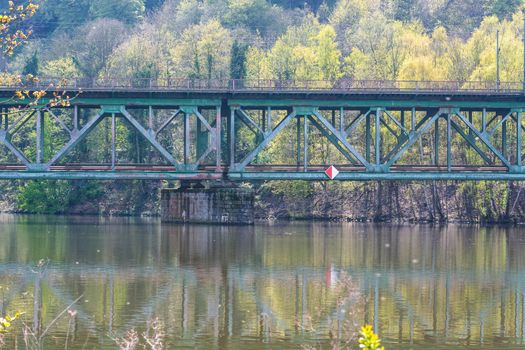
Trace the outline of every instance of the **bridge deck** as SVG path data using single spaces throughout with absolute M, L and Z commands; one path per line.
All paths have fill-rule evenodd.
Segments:
M 239 80 L 208 81 L 190 80 L 117 79 L 88 80 L 83 79 L 44 79 L 24 86 L 0 86 L 2 112 L 0 119 L 0 179 L 62 178 L 67 179 L 194 179 L 268 180 L 279 179 L 327 180 L 324 169 L 333 164 L 338 167 L 340 180 L 525 180 L 525 148 L 523 144 L 525 97 L 522 83 L 465 82 L 369 81 L 338 80 L 334 81 L 301 81 Z M 11 99 L 16 89 L 34 90 L 45 89 L 49 94 L 34 108 L 29 101 Z M 55 91 L 65 91 L 74 97 L 71 106 L 59 108 L 47 105 Z M 134 132 L 147 146 L 137 142 L 128 150 L 117 144 Z M 69 157 L 82 143 L 87 160 L 81 162 Z M 102 146 L 89 143 L 89 136 L 96 133 L 106 141 Z M 137 163 L 131 160 L 138 155 L 149 155 Z

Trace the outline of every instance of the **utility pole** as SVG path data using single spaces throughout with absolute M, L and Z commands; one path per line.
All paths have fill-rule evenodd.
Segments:
M 499 93 L 500 87 L 500 54 L 499 35 L 499 30 L 497 30 L 496 45 L 496 84 L 497 90 Z
M 525 8 L 523 11 L 524 22 L 523 31 L 523 44 L 524 48 L 523 57 L 523 64 L 524 68 L 523 73 L 523 94 L 525 94 Z

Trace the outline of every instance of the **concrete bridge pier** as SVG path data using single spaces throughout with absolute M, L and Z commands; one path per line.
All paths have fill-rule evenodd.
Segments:
M 237 184 L 228 182 L 218 182 L 207 184 L 200 182 L 196 182 L 182 181 L 180 187 L 176 189 L 163 189 L 161 192 L 161 222 L 188 223 L 234 225 L 252 225 L 254 222 L 254 189 L 239 187 Z

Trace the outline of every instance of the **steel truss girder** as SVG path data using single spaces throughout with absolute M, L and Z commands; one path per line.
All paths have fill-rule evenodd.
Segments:
M 122 179 L 216 179 L 222 176 L 237 180 L 263 180 L 280 179 L 325 180 L 326 176 L 316 167 L 309 165 L 308 134 L 314 127 L 352 166 L 353 170 L 345 164 L 337 179 L 342 180 L 525 180 L 524 155 L 522 151 L 523 107 L 514 101 L 505 107 L 504 102 L 476 103 L 469 107 L 467 102 L 447 103 L 416 101 L 417 108 L 404 101 L 340 101 L 293 100 L 276 103 L 271 100 L 239 100 L 225 102 L 231 110 L 231 115 L 220 103 L 197 105 L 190 100 L 170 104 L 164 101 L 162 106 L 142 106 L 150 109 L 150 124 L 145 126 L 135 118 L 125 104 L 100 104 L 101 111 L 80 129 L 78 125 L 78 106 L 74 106 L 73 128 L 67 125 L 55 111 L 45 107 L 19 114 L 10 125 L 0 125 L 0 141 L 28 171 L 0 170 L 0 178 L 10 178 Z M 115 168 L 115 116 L 121 117 L 151 144 L 174 169 L 165 171 L 126 171 Z M 56 164 L 88 135 L 103 119 L 112 117 L 112 170 L 92 171 L 58 170 Z M 302 172 L 267 168 L 258 172 L 257 167 L 250 167 L 260 153 L 292 122 L 301 119 L 304 128 L 297 130 L 302 135 L 303 148 L 297 146 L 297 152 L 305 157 L 296 165 L 304 167 Z M 434 131 L 435 169 L 413 171 L 399 166 L 400 160 L 439 121 L 446 120 L 446 136 L 439 142 L 439 130 Z M 177 161 L 171 153 L 159 143 L 158 137 L 175 119 L 183 116 L 185 127 L 185 161 Z M 69 136 L 69 141 L 46 162 L 44 162 L 43 147 L 44 114 Z M 486 164 L 495 167 L 493 171 L 469 171 L 469 164 L 452 164 L 454 152 L 453 144 L 458 138 L 465 141 Z M 10 139 L 32 118 L 37 118 L 36 161 L 30 160 Z M 257 144 L 244 158 L 235 162 L 235 121 L 241 122 L 255 135 Z M 190 115 L 196 118 L 201 136 L 196 159 L 188 160 L 189 141 L 188 120 Z M 155 131 L 151 124 L 152 108 L 175 110 Z M 358 151 L 353 137 L 357 135 L 358 126 L 366 122 L 365 156 Z M 276 127 L 272 127 L 272 109 L 289 111 Z M 234 160 L 227 169 L 227 152 L 221 153 L 221 139 L 230 139 L 230 159 Z M 201 114 L 200 108 L 216 108 L 216 119 L 211 122 Z M 201 166 L 213 151 L 217 159 L 214 171 Z M 246 112 L 251 109 L 262 111 L 261 126 Z M 438 153 L 446 148 L 448 165 L 440 168 Z M 482 112 L 482 123 L 478 128 L 472 120 L 472 112 Z M 345 111 L 360 112 L 348 125 Z M 221 129 L 222 122 L 231 117 L 229 128 Z M 494 159 L 503 165 L 505 170 L 494 166 Z M 332 120 L 321 111 L 332 111 Z M 488 120 L 487 111 L 496 114 Z M 507 152 L 515 146 L 515 153 Z M 383 149 L 387 140 L 389 149 Z M 412 110 L 412 118 L 406 116 Z M 370 158 L 372 148 L 376 152 Z M 340 119 L 336 123 L 337 111 Z M 509 130 L 515 130 L 511 136 Z
M 151 129 L 151 117 L 150 121 L 150 126 L 147 130 L 127 109 L 125 105 L 102 105 L 99 112 L 86 123 L 82 128 L 78 128 L 78 106 L 74 106 L 72 116 L 73 129 L 71 129 L 49 108 L 36 109 L 22 113 L 15 121 L 9 125 L 6 120 L 6 128 L 2 130 L 3 125 L 0 125 L 0 145 L 4 145 L 19 161 L 28 170 L 24 171 L 0 171 L 0 178 L 18 178 L 22 179 L 45 178 L 84 178 L 103 179 L 132 178 L 137 179 L 162 178 L 162 176 L 154 172 L 145 171 L 143 176 L 136 172 L 120 172 L 113 174 L 100 174 L 104 171 L 90 171 L 91 177 L 86 175 L 87 172 L 63 171 L 51 170 L 61 159 L 69 153 L 93 131 L 98 124 L 108 117 L 112 119 L 111 134 L 111 168 L 115 171 L 116 153 L 115 147 L 116 133 L 115 116 L 119 116 L 126 120 L 132 128 L 147 140 L 160 154 L 165 159 L 173 166 L 173 171 L 177 171 L 176 175 L 171 174 L 165 178 L 191 179 L 189 178 L 204 179 L 208 178 L 197 172 L 197 168 L 211 152 L 216 151 L 217 158 L 215 172 L 220 172 L 222 168 L 220 157 L 220 113 L 219 107 L 215 106 L 216 115 L 211 126 L 196 106 L 183 105 L 156 132 Z M 158 133 L 168 125 L 179 112 L 183 113 L 187 120 L 192 113 L 197 118 L 199 125 L 204 126 L 206 138 L 206 149 L 199 155 L 197 161 L 193 164 L 177 162 L 171 153 L 164 148 L 157 140 Z M 58 151 L 53 154 L 48 162 L 43 163 L 44 138 L 44 111 L 47 115 L 47 118 L 57 124 L 60 130 L 64 130 L 69 135 L 69 139 Z M 32 161 L 11 142 L 11 137 L 33 117 L 36 117 L 36 160 Z M 184 143 L 189 144 L 190 140 L 186 139 Z M 150 105 L 150 117 L 153 109 Z M 211 106 L 204 106 L 211 110 Z M 164 105 L 159 108 L 164 109 Z

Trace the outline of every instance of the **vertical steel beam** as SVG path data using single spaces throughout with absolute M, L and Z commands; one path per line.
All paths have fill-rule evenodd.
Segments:
M 266 132 L 267 127 L 266 126 L 266 110 L 264 109 L 262 109 L 261 114 L 261 119 L 262 129 L 263 133 Z
M 502 141 L 501 139 L 502 145 L 501 143 L 502 149 L 502 154 L 506 159 L 507 157 L 507 121 L 505 120 L 502 124 Z M 504 116 L 501 117 L 504 118 Z
M 377 108 L 375 122 L 375 135 L 376 133 L 375 142 L 375 161 L 376 165 L 380 165 L 381 161 L 381 135 L 380 130 L 381 122 L 381 108 Z
M 468 112 L 468 119 L 470 123 L 470 124 L 474 125 L 473 122 L 473 112 L 472 110 Z M 473 130 L 469 128 L 469 136 L 473 137 Z
M 153 129 L 153 108 L 154 107 L 150 106 L 148 108 L 148 127 L 151 132 Z
M 371 119 L 370 121 L 371 116 L 370 113 L 366 115 L 365 126 L 365 157 L 367 162 L 370 162 L 371 158 Z
M 304 141 L 303 139 L 304 145 L 304 151 L 303 149 L 304 157 L 304 172 L 307 172 L 308 168 L 308 136 L 309 128 L 308 130 L 309 125 L 308 120 L 309 122 L 308 116 L 304 116 L 304 131 L 303 129 L 304 135 Z
M 336 110 L 334 109 L 332 109 L 331 114 L 332 121 L 332 125 L 335 129 L 336 127 Z
M 414 108 L 412 108 L 411 119 L 412 119 L 411 122 L 411 130 L 414 131 L 415 131 L 416 123 L 416 109 Z
M 267 127 L 267 128 L 270 132 L 272 130 L 271 119 L 271 107 L 268 107 L 267 109 L 267 113 L 266 118 L 267 116 L 267 123 L 266 121 Z
M 299 115 L 296 119 L 296 128 L 297 138 L 297 142 L 296 146 L 297 152 L 296 157 L 297 155 L 297 165 L 299 168 L 301 161 L 301 131 L 300 124 L 301 118 Z
M 221 148 L 221 137 L 222 131 L 221 133 L 222 128 L 221 111 L 221 107 L 217 105 L 216 109 L 215 138 L 216 161 L 216 171 L 219 172 L 222 170 L 221 167 L 222 162 L 221 155 L 222 155 Z
M 230 118 L 229 123 L 229 134 L 230 150 L 229 154 L 230 168 L 231 166 L 232 168 L 235 163 L 235 109 L 231 108 Z
M 79 109 L 77 105 L 74 106 L 73 121 L 73 129 L 76 133 L 79 129 Z
M 439 167 L 439 153 L 440 143 L 439 126 L 439 122 L 440 118 L 437 118 L 434 124 L 434 164 Z
M 452 149 L 451 128 L 451 113 L 448 113 L 447 116 L 447 169 L 450 173 L 451 170 L 452 164 L 452 157 L 451 153 Z
M 208 130 L 202 130 L 203 126 L 203 123 L 199 117 L 197 117 L 196 120 L 196 143 L 197 149 L 196 158 L 199 159 L 207 150 L 209 146 L 209 143 Z
M 405 127 L 405 110 L 401 110 L 401 125 L 404 129 Z
M 41 109 L 37 110 L 36 127 L 36 163 L 41 164 L 43 163 L 44 159 L 44 114 Z
M 189 124 L 190 118 L 189 120 L 190 115 L 185 110 L 184 112 L 184 164 L 187 165 L 190 163 L 190 122 Z
M 485 133 L 486 129 L 486 108 L 483 108 L 482 113 L 482 128 L 481 132 L 484 133 Z
M 116 117 L 115 113 L 112 113 L 111 118 L 111 137 L 112 135 L 111 144 L 111 164 L 112 170 L 115 170 L 116 162 Z
M 342 106 L 340 109 L 339 132 L 342 134 L 343 134 L 343 132 L 345 128 L 345 116 L 344 109 Z
M 517 139 L 516 154 L 517 164 L 520 168 L 522 165 L 522 154 L 521 156 L 522 150 L 522 116 L 523 112 L 524 111 L 520 110 L 517 113 L 517 125 L 516 130 L 517 134 L 516 139 Z

